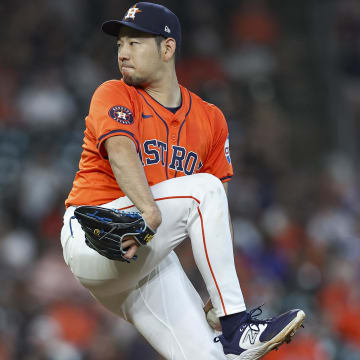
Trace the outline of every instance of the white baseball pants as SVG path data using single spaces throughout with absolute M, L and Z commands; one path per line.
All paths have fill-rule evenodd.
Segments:
M 225 359 L 221 346 L 213 342 L 214 333 L 207 323 L 202 307 L 202 302 L 183 270 L 173 249 L 185 239 L 190 238 L 196 264 L 203 278 L 215 309 L 218 316 L 244 311 L 245 305 L 234 265 L 233 250 L 229 224 L 227 199 L 223 185 L 219 179 L 212 175 L 203 173 L 171 179 L 150 187 L 162 214 L 162 223 L 153 239 L 147 247 L 140 247 L 137 252 L 139 258 L 131 264 L 107 259 L 88 247 L 85 243 L 83 231 L 76 219 L 71 219 L 76 207 L 69 207 L 64 216 L 64 224 L 61 235 L 65 261 L 75 276 L 92 294 L 95 298 L 111 311 L 133 324 L 138 330 L 161 355 L 167 359 L 182 360 L 206 360 Z M 103 207 L 137 211 L 127 197 L 122 197 L 102 206 Z

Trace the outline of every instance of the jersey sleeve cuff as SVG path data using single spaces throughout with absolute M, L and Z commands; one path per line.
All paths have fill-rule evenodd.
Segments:
M 228 176 L 220 178 L 220 181 L 223 183 L 225 183 L 231 180 L 232 179 L 232 175 L 230 176 Z
M 120 129 L 118 130 L 113 130 L 99 137 L 97 145 L 97 148 L 101 157 L 104 159 L 108 158 L 106 150 L 104 146 L 104 144 L 105 140 L 113 136 L 117 136 L 121 135 L 122 136 L 126 136 L 131 139 L 134 143 L 136 147 L 136 151 L 139 152 L 140 150 L 139 142 L 133 133 L 129 131 Z

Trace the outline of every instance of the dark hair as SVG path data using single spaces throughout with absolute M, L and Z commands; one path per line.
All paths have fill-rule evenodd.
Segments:
M 166 38 L 161 35 L 156 35 L 155 38 L 156 43 L 160 51 L 160 46 L 162 42 L 162 41 Z
M 155 37 L 155 41 L 157 45 L 159 52 L 160 50 L 160 46 L 163 40 L 166 39 L 164 36 L 160 35 L 156 35 Z M 175 61 L 175 63 L 179 55 L 179 50 L 176 46 L 176 50 L 174 55 Z

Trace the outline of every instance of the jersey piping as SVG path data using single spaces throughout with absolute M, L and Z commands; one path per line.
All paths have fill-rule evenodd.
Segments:
M 136 149 L 138 153 L 140 150 L 139 142 L 138 141 L 133 133 L 129 131 L 118 129 L 120 130 L 113 130 L 99 137 L 97 145 L 97 147 L 98 149 L 101 143 L 101 140 L 109 135 L 117 133 L 124 133 L 129 134 L 136 143 Z
M 188 115 L 190 112 L 192 105 L 192 99 L 191 95 L 188 90 L 189 89 L 186 89 L 188 93 L 189 99 L 189 108 L 182 123 L 181 124 L 178 132 L 177 145 L 178 146 L 179 144 L 181 131 L 186 120 Z M 177 177 L 177 175 L 178 171 L 176 169 L 175 176 L 173 177 Z
M 158 117 L 164 124 L 166 128 L 166 135 L 167 149 L 169 149 L 169 130 L 168 126 L 166 122 L 156 111 L 153 107 L 147 100 L 141 92 L 139 92 L 136 88 L 136 90 L 141 96 L 149 107 L 151 108 Z M 165 170 L 166 178 L 169 179 L 168 174 L 168 155 L 169 151 L 166 152 L 166 157 Z
M 221 181 L 225 180 L 233 178 L 231 177 L 233 176 L 228 176 L 226 177 L 220 178 Z

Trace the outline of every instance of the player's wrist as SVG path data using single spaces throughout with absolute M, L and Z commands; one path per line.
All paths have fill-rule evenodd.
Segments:
M 160 225 L 162 221 L 162 218 L 161 213 L 158 207 L 156 206 L 157 207 L 152 207 L 143 211 L 142 214 L 143 217 L 149 227 L 155 231 L 157 230 L 157 229 Z

